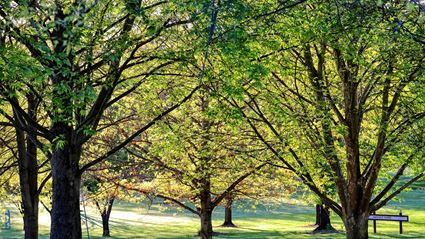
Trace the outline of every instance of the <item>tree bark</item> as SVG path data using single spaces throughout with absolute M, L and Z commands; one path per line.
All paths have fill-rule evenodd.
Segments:
M 223 222 L 222 227 L 236 227 L 232 220 L 232 209 L 233 199 L 231 195 L 229 195 L 226 199 L 226 203 L 224 207 L 225 208 L 225 212 L 224 223 Z
M 212 225 L 212 211 L 208 209 L 204 210 L 201 209 L 201 228 L 200 233 L 199 233 L 202 239 L 211 239 L 213 234 Z
M 18 154 L 19 174 L 21 198 L 21 204 L 23 211 L 23 216 L 25 239 L 34 239 L 38 238 L 38 205 L 39 201 L 38 184 L 38 172 L 37 151 L 37 147 L 25 132 L 17 127 L 15 129 L 18 148 Z M 36 111 L 37 105 L 35 97 L 29 94 L 27 98 L 28 102 L 28 115 L 34 120 L 36 120 Z
M 349 239 L 368 239 L 368 215 L 369 214 L 365 213 L 357 217 L 350 217 L 344 222 L 346 230 L 346 238 Z
M 103 237 L 110 237 L 110 233 L 109 222 L 110 216 L 112 209 L 113 204 L 114 202 L 114 198 L 108 200 L 108 204 L 106 210 L 105 210 L 101 213 L 103 229 Z
M 212 205 L 211 196 L 209 190 L 203 190 L 200 197 L 201 201 L 200 215 L 201 223 L 201 228 L 199 234 L 201 238 L 202 239 L 212 239 L 213 234 L 212 223 L 212 213 L 213 209 Z M 209 189 L 210 187 L 209 181 L 207 184 L 206 182 L 206 188 Z
M 103 232 L 102 236 L 105 237 L 110 237 L 109 220 L 109 216 L 107 216 L 106 214 L 101 216 L 102 218 L 102 222 Z
M 314 230 L 313 232 L 315 233 L 326 232 L 334 231 L 336 230 L 332 227 L 330 219 L 330 211 L 328 207 L 326 207 L 322 204 L 317 204 L 316 207 L 316 214 L 317 226 Z
M 38 213 L 39 209 L 38 206 L 39 202 L 38 183 L 37 179 L 38 177 L 37 151 L 35 143 L 34 145 L 27 137 L 28 169 L 27 168 L 28 180 L 29 178 L 27 187 L 29 192 L 29 197 L 22 197 L 24 208 L 24 221 L 25 235 L 25 239 L 34 239 L 38 238 Z
M 56 147 L 52 154 L 51 165 L 52 163 L 52 177 L 53 181 L 52 194 L 51 231 L 50 239 L 82 239 L 80 211 L 80 182 L 79 167 L 78 165 L 81 154 L 81 147 L 73 145 L 71 140 L 68 139 L 62 148 L 58 148 Z
M 25 239 L 31 239 L 38 238 L 38 205 L 39 199 L 37 189 L 37 168 L 36 149 L 34 145 L 27 139 L 27 147 L 25 147 L 25 136 L 23 131 L 17 129 L 16 131 L 19 155 L 19 172 L 20 186 L 23 214 L 23 218 L 25 235 Z

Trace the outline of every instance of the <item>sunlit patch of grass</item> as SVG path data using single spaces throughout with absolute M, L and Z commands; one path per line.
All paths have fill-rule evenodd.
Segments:
M 311 225 L 315 218 L 313 206 L 290 204 L 282 204 L 265 207 L 259 204 L 255 210 L 244 204 L 234 208 L 234 222 L 239 226 L 235 228 L 228 228 L 220 227 L 224 213 L 222 207 L 215 211 L 213 224 L 215 231 L 221 234 L 215 238 L 259 239 L 296 238 L 323 239 L 327 238 L 338 239 L 346 238 L 341 220 L 336 215 L 332 214 L 332 225 L 340 232 L 329 234 L 310 234 L 313 229 Z M 172 239 L 195 238 L 199 227 L 199 219 L 192 214 L 174 209 L 160 210 L 161 206 L 157 204 L 148 207 L 144 204 L 134 204 L 119 202 L 114 207 L 111 217 L 110 223 L 112 239 L 138 239 L 142 238 L 163 239 Z M 409 222 L 403 224 L 404 234 L 398 234 L 399 222 L 377 222 L 377 234 L 373 234 L 372 223 L 368 226 L 370 238 L 388 239 L 393 238 L 425 238 L 425 191 L 417 189 L 402 194 L 402 200 L 391 203 L 377 213 L 388 214 L 398 214 L 401 209 L 405 215 L 409 215 Z M 6 239 L 23 238 L 22 230 L 22 220 L 17 211 L 13 210 L 12 230 L 0 230 L 0 239 Z M 87 207 L 89 231 L 91 238 L 100 239 L 102 232 L 100 217 L 94 208 Z M 42 210 L 40 221 L 40 239 L 48 239 L 48 231 L 50 222 L 48 213 Z M 83 238 L 87 238 L 85 220 L 82 220 Z

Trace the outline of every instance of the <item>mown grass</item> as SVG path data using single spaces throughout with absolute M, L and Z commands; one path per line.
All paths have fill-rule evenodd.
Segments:
M 314 207 L 296 204 L 258 205 L 256 210 L 248 209 L 246 204 L 241 204 L 235 209 L 234 220 L 239 228 L 224 228 L 219 226 L 222 222 L 224 211 L 220 208 L 215 211 L 213 224 L 215 231 L 222 234 L 215 238 L 237 238 L 241 239 L 282 238 L 300 239 L 305 238 L 313 239 L 326 238 L 345 238 L 344 228 L 339 218 L 333 214 L 332 219 L 333 226 L 340 232 L 329 234 L 311 234 L 313 227 L 309 226 L 314 220 Z M 112 239 L 134 239 L 138 238 L 171 239 L 196 238 L 199 222 L 198 218 L 186 212 L 178 211 L 174 209 L 160 210 L 160 206 L 156 204 L 149 208 L 144 204 L 130 204 L 121 202 L 114 207 L 110 222 Z M 418 189 L 403 193 L 400 201 L 393 202 L 377 213 L 390 214 L 398 214 L 399 210 L 403 210 L 403 214 L 409 215 L 409 222 L 404 224 L 404 235 L 398 234 L 398 222 L 378 222 L 378 234 L 372 234 L 372 222 L 369 227 L 370 237 L 382 239 L 395 238 L 425 238 L 425 190 Z M 12 210 L 12 230 L 0 230 L 0 238 L 10 239 L 17 238 L 23 238 L 21 219 L 17 211 Z M 93 208 L 87 207 L 90 238 L 97 239 L 101 238 L 101 223 L 98 216 Z M 41 239 L 48 238 L 49 220 L 48 214 L 43 211 L 40 220 Z M 88 238 L 85 226 L 85 220 L 83 220 L 83 238 Z

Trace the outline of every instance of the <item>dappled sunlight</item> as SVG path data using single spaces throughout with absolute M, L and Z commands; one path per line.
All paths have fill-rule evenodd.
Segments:
M 140 223 L 146 223 L 165 224 L 174 223 L 172 224 L 181 223 L 187 223 L 193 221 L 194 219 L 186 217 L 178 216 L 155 215 L 143 214 L 138 214 L 133 212 L 117 211 L 113 211 L 111 214 L 111 220 L 119 220 L 134 221 Z
M 39 216 L 39 225 L 46 226 L 50 226 L 51 221 L 50 214 L 46 213 L 41 213 Z
M 242 210 L 236 209 L 234 213 L 234 223 L 239 227 L 235 228 L 221 227 L 223 215 L 222 207 L 217 209 L 213 216 L 214 231 L 221 234 L 213 238 L 264 239 L 280 239 L 284 238 L 291 239 L 305 238 L 314 239 L 341 239 L 345 238 L 344 228 L 340 219 L 333 213 L 331 218 L 332 224 L 339 232 L 334 234 L 313 234 L 311 225 L 314 220 L 314 208 L 309 206 L 286 204 L 278 204 L 271 210 Z M 119 202 L 113 208 L 110 221 L 112 239 L 173 239 L 194 238 L 199 228 L 199 219 L 194 215 L 184 212 L 178 213 L 174 210 L 159 210 L 156 204 L 148 209 L 139 204 Z M 425 226 L 425 211 L 420 200 L 415 201 L 415 197 L 423 194 L 423 191 L 412 191 L 404 194 L 403 201 L 391 203 L 382 213 L 397 213 L 399 209 L 403 209 L 403 214 L 409 215 L 409 222 L 403 225 L 405 234 L 398 234 L 398 222 L 378 222 L 378 234 L 373 234 L 371 222 L 369 226 L 370 238 L 382 239 L 401 238 L 424 238 L 423 233 Z M 23 237 L 22 226 L 22 219 L 16 209 L 12 205 L 12 229 L 0 231 L 0 239 L 19 239 Z M 90 237 L 94 239 L 101 239 L 102 230 L 100 216 L 95 208 L 88 206 L 86 208 Z M 41 210 L 40 217 L 40 239 L 47 239 L 50 225 L 50 216 L 45 210 Z M 85 217 L 82 216 L 83 238 L 86 238 Z

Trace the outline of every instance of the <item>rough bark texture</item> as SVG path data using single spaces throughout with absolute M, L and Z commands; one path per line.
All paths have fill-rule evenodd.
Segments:
M 349 218 L 344 222 L 346 230 L 347 239 L 368 239 L 368 214 L 365 213 L 357 217 L 351 217 Z
M 226 203 L 224 209 L 225 207 L 225 211 L 224 224 L 223 222 L 222 227 L 236 227 L 232 220 L 232 210 L 233 198 L 230 196 L 229 195 L 226 199 Z
M 209 192 L 210 191 L 205 190 L 205 191 L 201 193 L 201 207 L 200 211 L 201 227 L 199 234 L 202 239 L 211 239 L 213 235 L 212 222 L 212 212 L 213 208 L 212 207 L 211 196 Z
M 52 202 L 51 225 L 51 239 L 81 239 L 82 235 L 81 229 L 80 208 L 80 180 L 78 164 L 81 153 L 81 148 L 70 144 L 71 140 L 67 140 L 67 143 L 60 149 L 54 149 L 51 160 L 52 166 L 53 191 Z

